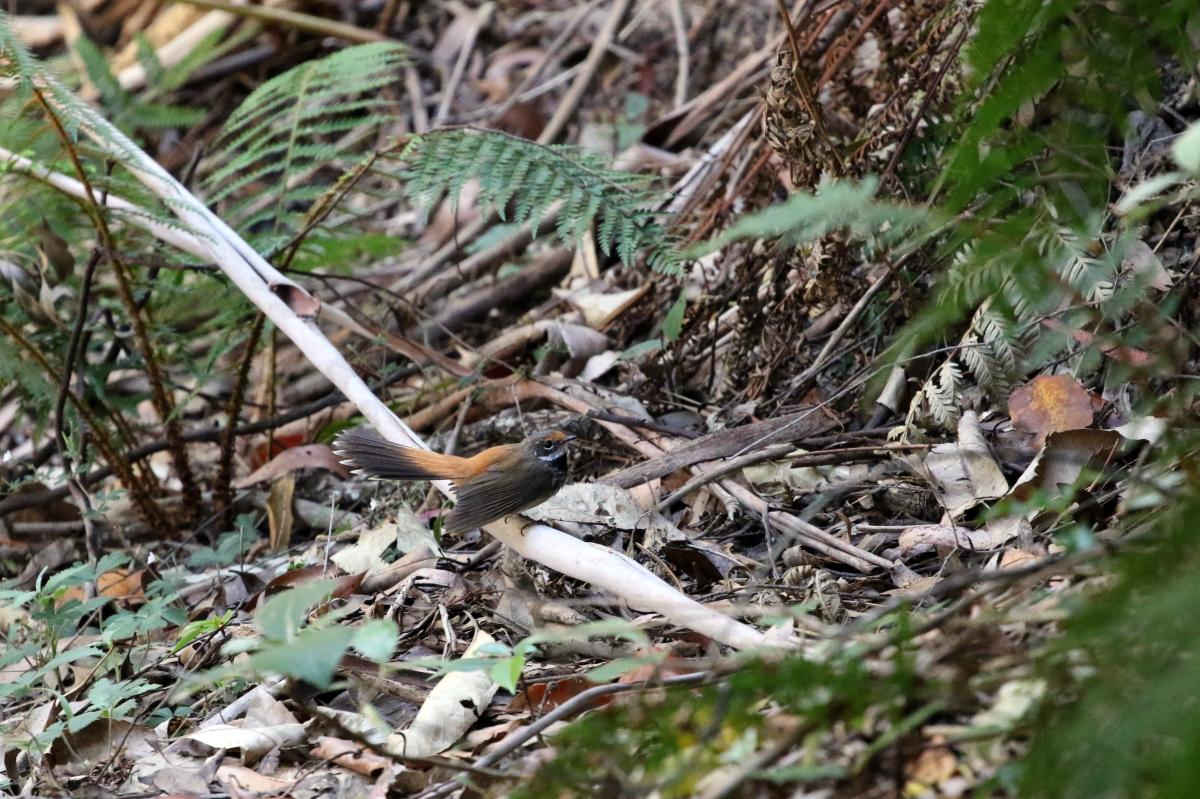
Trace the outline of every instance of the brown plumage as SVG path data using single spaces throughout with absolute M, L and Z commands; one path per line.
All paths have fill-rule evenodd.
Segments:
M 335 440 L 333 448 L 345 464 L 357 473 L 382 479 L 411 480 L 447 479 L 455 484 L 456 506 L 446 519 L 444 529 L 448 533 L 463 532 L 535 506 L 550 498 L 565 482 L 567 471 L 567 444 L 576 437 L 556 429 L 536 434 L 519 443 L 494 447 L 467 458 L 441 454 L 393 444 L 360 429 L 344 432 Z

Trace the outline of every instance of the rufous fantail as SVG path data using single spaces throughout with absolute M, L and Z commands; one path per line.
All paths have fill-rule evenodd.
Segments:
M 455 485 L 456 504 L 446 520 L 443 530 L 449 533 L 463 532 L 541 504 L 557 492 L 565 482 L 568 468 L 567 443 L 577 438 L 558 430 L 540 432 L 519 443 L 495 446 L 468 458 L 431 452 L 390 443 L 359 428 L 342 433 L 332 447 L 343 463 L 358 474 L 382 479 L 411 480 L 448 479 Z

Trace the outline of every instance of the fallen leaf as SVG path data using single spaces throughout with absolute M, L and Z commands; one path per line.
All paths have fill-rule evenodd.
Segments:
M 518 692 L 505 708 L 505 713 L 523 713 L 530 712 L 541 714 L 567 701 L 585 690 L 595 687 L 595 683 L 582 677 L 568 676 L 563 678 L 529 685 Z M 610 696 L 602 696 L 589 706 L 598 706 L 612 700 Z
M 317 746 L 312 749 L 311 753 L 314 757 L 331 762 L 339 766 L 369 777 L 381 773 L 390 767 L 391 761 L 373 752 L 357 742 L 326 736 L 318 738 Z
M 1002 497 L 1008 492 L 1008 484 L 1000 468 L 993 458 L 974 412 L 966 411 L 958 423 L 958 443 L 938 445 L 929 451 L 924 464 L 939 500 L 951 518 L 955 518 L 981 502 Z
M 530 518 L 562 526 L 569 532 L 586 535 L 598 528 L 626 530 L 645 530 L 654 535 L 670 540 L 684 538 L 683 534 L 660 514 L 643 510 L 629 490 L 608 484 L 594 483 L 572 483 L 565 486 L 552 498 L 538 506 L 525 511 Z
M 1114 428 L 1122 437 L 1131 440 L 1141 440 L 1153 443 L 1157 442 L 1166 432 L 1168 424 L 1167 419 L 1151 416 L 1132 417 L 1125 425 Z
M 620 292 L 583 294 L 565 297 L 569 302 L 582 312 L 587 325 L 597 330 L 602 330 L 645 294 L 650 288 L 648 281 L 638 288 Z
M 498 688 L 486 670 L 450 672 L 430 692 L 410 726 L 406 730 L 390 735 L 386 745 L 387 751 L 401 757 L 429 757 L 440 753 L 460 739 L 485 711 Z M 464 658 L 475 657 L 482 647 L 495 641 L 490 635 L 480 629 L 464 654 Z
M 218 724 L 186 734 L 184 738 L 194 740 L 216 749 L 241 750 L 243 763 L 251 765 L 273 749 L 295 746 L 304 742 L 306 731 L 285 706 L 265 692 L 261 691 L 256 693 L 247 709 L 245 717 L 226 724 Z
M 950 748 L 943 745 L 934 745 L 925 748 L 911 761 L 905 767 L 906 776 L 920 787 L 929 788 L 935 786 L 952 776 L 957 769 L 958 763 L 956 756 Z M 935 743 L 943 742 L 935 739 Z
M 283 475 L 302 469 L 325 469 L 344 479 L 350 478 L 350 470 L 344 466 L 328 445 L 322 444 L 310 444 L 286 449 L 249 475 L 235 482 L 232 487 L 239 490 L 256 484 L 273 480 Z
M 268 497 L 267 504 L 269 528 L 269 544 L 272 552 L 277 552 L 289 547 L 294 526 L 294 518 L 292 506 L 295 484 L 295 475 L 290 473 L 272 484 Z
M 397 539 L 397 528 L 395 524 L 386 523 L 359 534 L 358 540 L 353 544 L 333 554 L 330 559 L 348 573 L 369 573 L 383 568 L 387 565 L 381 556 Z
M 1139 239 L 1134 239 L 1127 248 L 1121 266 L 1132 271 L 1145 281 L 1147 287 L 1160 291 L 1168 291 L 1173 285 L 1172 278 L 1152 248 L 1145 242 Z
M 298 285 L 290 283 L 278 283 L 271 286 L 270 290 L 285 303 L 299 316 L 303 318 L 316 318 L 321 308 L 320 300 Z
M 99 595 L 111 598 L 127 606 L 133 606 L 143 604 L 145 600 L 143 585 L 145 570 L 139 570 L 117 569 L 98 576 L 96 582 L 97 591 Z
M 1032 382 L 1013 391 L 1008 402 L 1009 413 L 1015 428 L 1035 435 L 1037 443 L 1041 444 L 1049 433 L 1086 428 L 1093 422 L 1093 411 L 1091 399 L 1088 393 L 1078 381 L 1068 375 L 1037 376 Z
M 1078 429 L 1053 433 L 1048 436 L 1045 443 L 1013 487 L 1011 495 L 1020 500 L 1026 500 L 1037 490 L 1048 492 L 1057 492 L 1060 486 L 1072 485 L 1089 464 L 1099 465 L 1110 458 L 1120 440 L 1119 433 L 1109 430 Z
M 298 780 L 292 776 L 272 776 L 262 774 L 248 767 L 231 763 L 220 765 L 216 772 L 216 778 L 231 796 L 245 796 L 249 794 L 258 794 L 278 796 L 299 796 L 302 790 L 301 784 L 316 775 L 310 775 L 305 779 Z
M 560 323 L 551 327 L 551 341 L 565 346 L 572 358 L 586 358 L 594 356 L 606 351 L 608 347 L 608 341 L 607 336 L 587 326 L 565 323 Z
M 53 742 L 49 755 L 52 762 L 62 764 L 59 768 L 63 774 L 80 775 L 88 773 L 92 767 L 98 763 L 112 759 L 118 751 L 126 758 L 135 759 L 151 754 L 159 743 L 159 738 L 152 728 L 117 719 L 98 719 L 77 732 L 67 731 Z

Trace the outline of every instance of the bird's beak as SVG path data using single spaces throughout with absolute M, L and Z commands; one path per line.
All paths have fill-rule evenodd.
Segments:
M 562 441 L 564 444 L 577 439 L 577 436 L 568 434 L 564 434 Z

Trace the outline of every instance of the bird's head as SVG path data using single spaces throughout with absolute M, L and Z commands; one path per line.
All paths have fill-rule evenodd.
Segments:
M 524 440 L 524 445 L 532 455 L 540 460 L 552 463 L 561 462 L 566 456 L 568 443 L 577 437 L 559 430 L 550 430 L 537 433 Z

